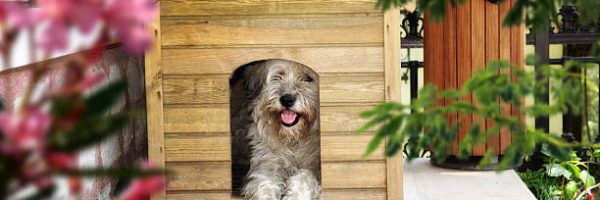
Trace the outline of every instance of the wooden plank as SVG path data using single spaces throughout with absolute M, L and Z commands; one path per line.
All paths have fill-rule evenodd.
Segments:
M 456 9 L 451 5 L 447 3 L 447 13 L 444 19 L 444 47 L 443 51 L 445 56 L 443 61 L 445 64 L 443 67 L 445 76 L 444 81 L 445 89 L 454 89 L 458 87 L 457 60 L 457 51 L 456 47 L 457 45 L 456 30 L 457 32 Z M 448 123 L 453 124 L 457 123 L 457 114 L 447 114 Z M 455 140 L 452 145 L 450 150 L 455 156 L 458 151 L 458 140 Z M 447 105 L 451 103 L 451 101 L 447 99 L 445 103 Z
M 386 191 L 383 189 L 325 189 L 323 192 L 323 199 L 328 200 L 386 200 Z M 167 198 L 171 200 L 212 200 L 219 199 L 217 200 L 234 199 L 244 199 L 240 197 L 232 197 L 230 191 L 175 191 L 167 193 Z
M 324 189 L 343 188 L 386 188 L 386 162 L 333 162 L 329 163 L 325 161 L 322 165 L 322 184 Z
M 395 7 L 385 12 L 384 17 L 384 33 L 385 77 L 385 100 L 399 102 L 401 101 L 401 60 L 400 55 L 401 47 L 400 24 L 401 24 L 399 7 Z M 384 183 L 386 188 L 386 198 L 389 200 L 398 200 L 403 199 L 403 172 L 402 155 L 401 153 L 393 157 L 386 159 L 385 172 L 387 178 Z
M 471 77 L 471 8 L 471 0 L 466 0 L 463 5 L 459 6 L 457 9 L 457 63 L 460 64 L 457 71 L 458 75 L 458 84 L 461 88 L 464 83 L 466 83 Z M 459 116 L 461 128 L 458 136 L 459 140 L 465 137 L 471 125 L 473 115 L 461 115 Z M 471 93 L 464 99 L 469 102 L 473 102 Z
M 471 3 L 471 35 L 472 39 L 471 44 L 472 72 L 475 72 L 479 69 L 485 66 L 485 50 L 486 38 L 485 31 L 481 31 L 485 29 L 485 5 L 486 1 L 472 0 Z M 484 154 L 486 150 L 484 145 L 476 145 L 473 149 L 473 155 L 480 156 Z M 485 121 L 481 117 L 477 116 L 473 116 L 473 123 L 477 123 L 481 125 L 482 130 L 485 130 L 486 126 Z
M 180 162 L 172 163 L 168 162 L 166 167 L 173 171 L 175 175 L 171 179 L 167 189 L 170 191 L 195 190 L 201 191 L 222 190 L 231 190 L 231 166 L 229 162 Z M 322 176 L 323 188 L 327 189 L 350 188 L 386 188 L 386 167 L 384 162 L 376 162 L 326 162 L 322 163 Z
M 230 137 L 228 133 L 221 133 L 208 136 L 204 134 L 195 134 L 191 133 L 181 134 L 174 134 L 173 133 L 165 135 L 165 147 L 166 161 L 171 162 L 176 162 L 191 161 L 195 162 L 202 161 L 231 161 L 230 146 Z M 365 150 L 368 143 L 372 138 L 372 135 L 323 135 L 321 138 L 321 161 L 350 161 L 373 160 L 377 160 L 381 161 L 385 159 L 383 155 L 383 148 L 377 150 L 370 156 L 364 159 L 360 159 Z
M 499 54 L 501 60 L 511 61 L 511 29 L 507 27 L 502 26 L 503 21 L 510 10 L 511 9 L 511 5 L 510 1 L 503 1 L 499 6 L 499 26 L 501 26 L 499 36 Z M 511 132 L 507 129 L 503 129 L 500 133 L 500 151 L 499 153 L 503 154 L 508 146 L 511 144 Z M 511 104 L 501 103 L 501 113 L 505 116 L 510 116 L 512 111 L 511 110 Z M 502 70 L 502 73 L 506 74 L 510 74 L 510 69 Z
M 231 153 L 230 138 L 229 133 L 220 133 L 220 134 L 208 136 L 204 136 L 201 134 L 165 134 L 165 147 L 166 161 L 231 161 Z
M 383 148 L 379 148 L 373 152 L 370 156 L 363 159 L 361 157 L 365 151 L 369 142 L 373 137 L 373 135 L 322 135 L 321 138 L 321 161 L 345 161 L 374 160 L 385 160 Z
M 500 30 L 498 10 L 499 6 L 497 4 L 485 1 L 485 35 L 486 39 L 485 48 L 486 64 L 490 62 L 499 58 L 499 42 L 499 28 Z M 487 150 L 493 150 L 496 155 L 500 152 L 500 133 L 488 136 L 486 142 L 486 146 Z M 486 120 L 486 127 L 489 129 L 495 125 L 494 120 Z
M 231 190 L 231 166 L 230 162 L 191 162 L 169 163 L 165 164 L 167 168 L 173 171 L 173 174 L 169 181 L 167 188 L 168 191 L 185 190 Z
M 189 48 L 185 49 L 164 49 L 162 58 L 164 65 L 164 74 L 182 74 L 186 75 L 195 74 L 231 74 L 234 70 L 243 65 L 257 60 L 276 59 L 274 58 L 290 60 L 302 63 L 319 73 L 328 73 L 347 72 L 351 73 L 360 72 L 383 72 L 383 47 L 291 47 L 289 48 L 220 48 L 198 49 Z
M 229 107 L 225 104 L 217 105 L 201 107 L 168 107 L 164 109 L 164 114 L 165 132 L 181 133 L 190 132 L 206 132 L 210 133 L 219 132 L 226 132 L 230 131 L 230 118 Z
M 148 28 L 153 34 L 154 43 L 152 47 L 145 55 L 145 80 L 146 102 L 147 129 L 148 151 L 148 158 L 156 167 L 164 167 L 165 163 L 165 157 L 163 149 L 164 141 L 163 104 L 161 52 L 160 42 L 161 38 L 160 18 L 159 15 L 152 24 Z M 156 196 L 151 198 L 156 200 L 161 199 L 165 199 L 165 191 L 161 191 Z
M 166 16 L 205 16 L 228 15 L 282 15 L 305 14 L 334 14 L 357 13 L 379 13 L 380 11 L 375 8 L 375 0 L 330 0 L 326 1 L 318 0 L 300 0 L 290 1 L 268 0 L 246 1 L 239 0 L 231 1 L 219 0 L 221 1 L 199 0 L 163 0 L 163 5 L 161 8 L 161 15 Z
M 229 107 L 225 104 L 211 105 L 192 107 L 186 106 L 170 107 L 164 108 L 165 126 L 165 132 L 174 133 L 194 133 L 200 132 L 204 133 L 229 132 Z M 320 106 L 321 132 L 351 132 L 355 131 L 367 121 L 359 117 L 360 112 L 372 109 L 372 106 L 357 104 L 359 105 L 348 105 Z
M 386 189 L 327 189 L 323 191 L 323 199 L 328 200 L 386 200 Z
M 525 41 L 525 32 L 524 34 L 525 29 L 524 25 L 520 25 L 512 28 L 511 31 L 511 62 L 515 64 L 519 69 L 524 69 L 525 65 L 524 61 Z M 514 106 L 511 107 L 511 112 L 513 116 L 517 116 L 522 123 L 525 119 L 518 108 Z M 515 4 L 516 0 L 511 0 L 511 5 Z M 513 80 L 518 81 L 517 79 L 513 77 Z M 524 99 L 520 101 L 524 104 Z
M 382 44 L 382 17 L 374 15 L 349 15 L 347 16 L 333 16 L 329 17 L 307 16 L 284 17 L 280 16 L 268 17 L 248 17 L 191 19 L 163 20 L 162 27 L 162 46 L 225 46 L 248 45 L 267 45 L 271 46 L 317 44 Z
M 376 103 L 383 102 L 384 94 L 384 78 L 383 73 L 345 73 L 341 74 L 321 74 L 320 78 L 320 102 L 325 103 Z M 169 76 L 164 78 L 164 102 L 166 105 L 199 104 L 222 104 L 229 103 L 229 75 L 203 75 L 201 76 Z

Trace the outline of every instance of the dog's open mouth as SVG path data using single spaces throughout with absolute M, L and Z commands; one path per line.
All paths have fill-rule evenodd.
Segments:
M 281 121 L 284 126 L 289 127 L 296 125 L 298 122 L 300 117 L 299 114 L 291 110 L 285 110 L 280 113 L 280 117 Z

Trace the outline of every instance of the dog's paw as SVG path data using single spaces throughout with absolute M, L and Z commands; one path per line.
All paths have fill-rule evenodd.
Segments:
M 266 180 L 258 181 L 260 180 L 254 180 L 249 182 L 244 189 L 244 195 L 247 199 L 256 200 L 277 200 L 281 199 L 282 193 L 282 188 L 281 184 L 278 184 L 272 181 Z
M 316 179 L 309 170 L 301 170 L 289 178 L 287 182 L 287 187 L 285 195 L 283 200 L 314 200 L 321 199 L 321 187 Z

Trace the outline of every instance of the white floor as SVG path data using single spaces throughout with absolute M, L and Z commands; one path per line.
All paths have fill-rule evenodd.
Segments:
M 536 200 L 534 196 L 520 179 L 514 170 L 508 170 L 500 173 L 493 171 L 463 171 L 439 168 L 431 165 L 429 159 L 416 159 L 409 163 L 405 163 L 404 174 L 404 190 L 405 200 Z

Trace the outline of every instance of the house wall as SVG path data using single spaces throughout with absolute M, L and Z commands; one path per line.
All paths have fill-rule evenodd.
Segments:
M 144 116 L 134 120 L 119 134 L 80 153 L 78 161 L 80 167 L 103 167 L 140 165 L 147 157 L 146 120 Z M 139 57 L 131 57 L 120 47 L 114 45 L 107 49 L 97 62 L 87 70 L 101 72 L 109 80 L 124 77 L 128 82 L 128 88 L 122 102 L 115 108 L 113 112 L 136 109 L 144 110 L 145 102 L 143 60 Z M 7 70 L 0 72 L 0 95 L 6 103 L 9 110 L 19 103 L 19 98 L 23 94 L 35 65 L 29 65 Z M 61 86 L 67 61 L 78 54 L 72 54 L 49 60 L 44 62 L 48 70 L 47 76 L 41 79 L 41 83 L 38 87 L 40 91 L 47 90 L 52 91 L 56 90 Z M 104 178 L 85 179 L 82 186 L 82 199 L 108 199 L 115 189 L 118 182 Z M 64 190 L 59 190 L 58 199 L 66 199 Z
M 229 88 L 228 78 L 236 68 L 252 61 L 277 58 L 295 61 L 309 66 L 319 74 L 320 84 L 320 99 L 322 179 L 325 199 L 387 199 L 387 161 L 380 150 L 364 160 L 360 158 L 373 134 L 357 135 L 353 132 L 367 121 L 359 118 L 359 113 L 385 101 L 384 44 L 384 18 L 381 12 L 374 9 L 375 1 L 350 0 L 318 1 L 221 1 L 161 0 L 160 51 L 152 56 L 160 55 L 160 64 L 147 66 L 147 70 L 152 70 L 158 74 L 151 76 L 162 82 L 162 94 L 159 89 L 148 97 L 157 99 L 163 107 L 164 131 L 158 130 L 158 141 L 164 139 L 164 153 L 160 143 L 150 147 L 158 159 L 164 158 L 166 167 L 175 172 L 166 191 L 167 199 L 228 199 L 231 195 Z M 151 84 L 151 88 L 161 88 Z

